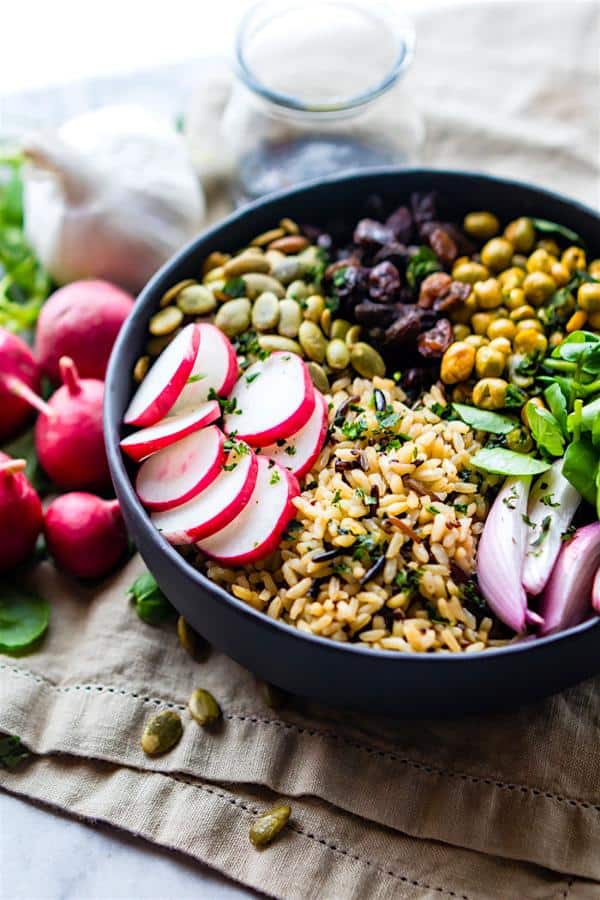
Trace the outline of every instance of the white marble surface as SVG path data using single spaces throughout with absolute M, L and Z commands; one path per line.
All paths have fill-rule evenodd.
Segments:
M 0 900 L 174 900 L 241 900 L 258 896 L 184 856 L 172 853 L 141 840 L 105 827 L 87 825 L 0 791 Z

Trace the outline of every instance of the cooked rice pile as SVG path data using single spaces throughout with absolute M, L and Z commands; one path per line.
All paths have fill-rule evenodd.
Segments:
M 389 379 L 341 379 L 333 385 L 330 400 L 330 436 L 312 472 L 304 478 L 302 495 L 294 501 L 298 512 L 277 552 L 259 565 L 228 569 L 208 560 L 204 564 L 209 578 L 255 608 L 300 629 L 339 641 L 359 641 L 368 646 L 403 652 L 476 651 L 507 642 L 490 638 L 492 619 L 471 602 L 471 610 L 463 603 L 472 584 L 467 579 L 474 573 L 477 542 L 488 507 L 483 492 L 487 486 L 469 466 L 470 457 L 480 446 L 474 433 L 464 422 L 443 420 L 429 407 L 446 403 L 442 392 L 434 386 L 415 409 L 406 405 L 404 393 Z

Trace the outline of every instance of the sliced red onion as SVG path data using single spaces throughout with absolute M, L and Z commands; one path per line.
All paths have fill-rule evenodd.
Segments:
M 573 626 L 584 620 L 589 611 L 593 586 L 600 562 L 600 521 L 577 529 L 573 538 L 563 545 L 543 594 L 540 611 L 545 619 L 542 634 L 553 633 Z
M 568 528 L 581 500 L 581 496 L 562 474 L 563 459 L 555 461 L 548 471 L 540 475 L 532 487 L 529 498 L 527 514 L 529 522 L 528 529 L 528 542 L 523 570 L 523 586 L 530 595 L 537 596 L 544 589 L 561 548 L 561 536 Z
M 525 518 L 531 476 L 521 477 L 508 477 L 489 512 L 479 544 L 477 558 L 477 573 L 479 586 L 491 609 L 501 621 L 518 633 L 525 631 L 527 608 L 527 598 L 522 583 L 522 572 L 527 540 L 527 529 Z
M 600 613 L 600 568 L 598 568 L 594 580 L 592 588 L 592 607 L 596 612 Z

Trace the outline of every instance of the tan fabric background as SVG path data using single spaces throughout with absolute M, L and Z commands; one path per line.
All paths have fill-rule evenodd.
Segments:
M 28 583 L 53 601 L 53 616 L 48 636 L 39 652 L 17 660 L 0 655 L 0 730 L 19 734 L 37 758 L 19 773 L 0 770 L 0 786 L 91 819 L 104 821 L 195 857 L 272 896 L 290 898 L 572 898 L 600 897 L 599 679 L 534 706 L 506 714 L 451 722 L 389 722 L 354 714 L 295 705 L 276 712 L 264 705 L 252 675 L 215 651 L 205 663 L 194 663 L 179 647 L 172 624 L 156 629 L 139 622 L 124 594 L 142 566 L 137 558 L 99 588 L 77 586 L 44 562 L 32 573 Z M 598 59 L 600 9 L 597 3 L 532 5 L 522 3 L 447 12 L 420 22 L 420 47 L 407 87 L 428 118 L 428 162 L 503 172 L 560 188 L 593 204 L 599 202 Z M 143 722 L 156 709 L 170 706 L 182 710 L 187 723 L 183 739 L 174 751 L 157 761 L 146 758 L 138 745 Z M 263 852 L 254 851 L 246 838 L 251 817 L 275 797 L 292 797 L 293 822 L 281 840 Z M 203 685 L 218 697 L 225 713 L 222 727 L 211 733 L 198 728 L 183 710 L 192 688 Z

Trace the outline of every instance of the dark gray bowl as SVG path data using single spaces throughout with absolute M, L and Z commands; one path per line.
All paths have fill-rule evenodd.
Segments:
M 385 169 L 328 179 L 273 196 L 242 209 L 199 236 L 171 260 L 149 282 L 120 333 L 111 358 L 106 380 L 105 429 L 108 457 L 115 488 L 130 533 L 144 559 L 170 601 L 207 640 L 265 680 L 296 694 L 317 698 L 328 704 L 361 708 L 393 715 L 453 715 L 508 707 L 555 692 L 600 671 L 600 624 L 596 618 L 558 635 L 471 655 L 403 655 L 390 651 L 370 650 L 358 644 L 344 645 L 304 633 L 267 617 L 226 593 L 185 562 L 154 528 L 131 487 L 130 470 L 119 449 L 122 416 L 133 390 L 131 372 L 145 342 L 148 322 L 165 290 L 180 279 L 198 276 L 202 260 L 212 250 L 234 250 L 284 217 L 317 224 L 339 215 L 352 222 L 362 215 L 365 201 L 371 194 L 381 194 L 390 208 L 406 200 L 412 191 L 438 190 L 451 214 L 458 219 L 471 209 L 492 209 L 505 221 L 523 214 L 542 217 L 570 227 L 582 236 L 597 257 L 600 253 L 600 217 L 594 211 L 558 195 L 525 184 L 476 174 L 446 171 Z

